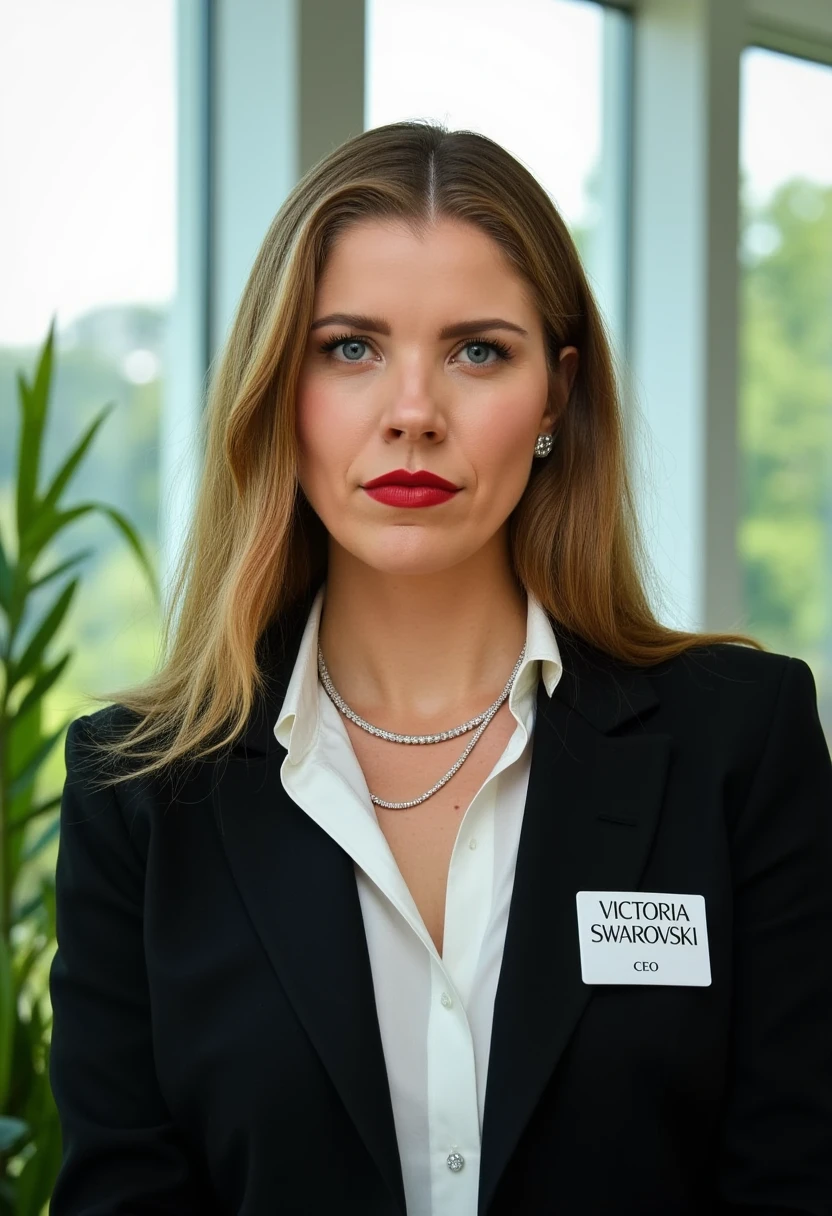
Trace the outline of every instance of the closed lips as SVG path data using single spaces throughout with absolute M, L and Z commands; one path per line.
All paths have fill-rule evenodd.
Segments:
M 427 471 L 419 471 L 411 474 L 406 470 L 395 470 L 395 471 L 382 475 L 365 483 L 363 488 L 368 489 L 394 485 L 411 487 L 416 486 L 422 486 L 454 492 L 461 488 L 447 480 Z

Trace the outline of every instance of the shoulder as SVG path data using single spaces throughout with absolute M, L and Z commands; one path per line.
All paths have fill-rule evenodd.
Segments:
M 139 715 L 120 704 L 113 704 L 101 708 L 91 713 L 78 716 L 70 722 L 67 731 L 65 747 L 68 775 L 74 767 L 83 763 L 92 762 L 97 758 L 103 762 L 106 755 L 105 746 L 116 741 L 140 721 Z
M 632 664 L 601 650 L 568 631 L 560 631 L 558 639 L 565 664 L 580 678 L 601 684 L 610 683 L 623 689 L 649 686 L 660 700 L 677 700 L 712 701 L 716 698 L 735 704 L 751 699 L 776 697 L 787 671 L 800 668 L 811 681 L 811 671 L 805 662 L 787 655 L 730 642 L 692 645 L 680 653 L 654 663 Z
M 657 692 L 672 686 L 692 694 L 699 690 L 704 694 L 715 691 L 731 696 L 731 689 L 740 700 L 746 694 L 757 696 L 767 691 L 776 693 L 791 664 L 810 670 L 804 662 L 781 653 L 758 650 L 749 646 L 725 642 L 691 647 L 670 659 L 641 669 L 648 678 L 656 682 Z
M 67 786 L 77 788 L 85 793 L 95 793 L 119 804 L 139 790 L 149 787 L 164 793 L 165 781 L 157 773 L 146 779 L 137 778 L 133 771 L 136 763 L 114 752 L 111 747 L 142 721 L 140 715 L 121 704 L 112 704 L 75 718 L 69 723 L 65 739 L 65 766 Z
M 121 704 L 110 704 L 90 713 L 81 715 L 70 723 L 69 729 L 78 739 L 86 739 L 93 743 L 116 738 L 139 722 L 139 715 Z
M 716 776 L 744 802 L 755 782 L 785 793 L 789 783 L 796 789 L 803 783 L 810 799 L 832 795 L 832 763 L 819 711 L 815 681 L 810 667 L 804 660 L 780 653 L 727 642 L 693 646 L 662 663 L 629 668 L 633 679 L 653 692 L 649 701 L 644 691 L 635 729 L 647 734 L 664 734 L 671 738 L 673 753 L 687 782 L 695 782 L 707 771 Z
M 684 699 L 698 707 L 722 707 L 731 712 L 740 711 L 769 718 L 779 704 L 796 700 L 817 707 L 816 687 L 812 670 L 803 659 L 776 652 L 759 650 L 733 642 L 691 647 L 681 654 L 654 667 L 642 669 L 662 699 Z
M 696 750 L 758 752 L 777 717 L 795 715 L 815 731 L 820 731 L 815 684 L 810 667 L 801 659 L 732 642 L 695 644 L 680 653 L 657 663 L 629 664 L 570 635 L 563 639 L 563 661 L 570 677 L 563 697 L 582 706 L 598 724 L 615 727 L 633 719 L 643 731 L 666 731 Z
M 811 668 L 800 658 L 732 643 L 721 643 L 694 647 L 655 667 L 642 669 L 659 699 L 663 721 L 711 754 L 734 753 L 759 760 L 771 740 L 788 736 L 797 747 L 808 746 L 811 739 L 822 753 L 823 730 L 820 722 L 815 681 Z

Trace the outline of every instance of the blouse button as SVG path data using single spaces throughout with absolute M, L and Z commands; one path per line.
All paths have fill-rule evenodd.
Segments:
M 452 1152 L 447 1159 L 448 1168 L 453 1172 L 458 1172 L 464 1167 L 464 1157 L 458 1152 Z
M 451 996 L 447 993 L 443 992 L 440 998 L 441 1003 L 444 1008 L 449 1009 L 453 1006 L 453 1000 Z

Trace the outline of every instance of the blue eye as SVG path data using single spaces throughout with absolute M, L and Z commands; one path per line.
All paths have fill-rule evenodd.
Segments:
M 325 342 L 320 345 L 319 350 L 323 353 L 328 353 L 342 345 L 348 345 L 354 347 L 359 346 L 366 346 L 369 344 L 364 340 L 351 335 L 341 335 Z M 347 359 L 347 361 L 355 362 L 359 360 L 351 359 Z
M 475 339 L 466 342 L 459 350 L 463 350 L 471 347 L 486 351 L 493 350 L 498 357 L 497 361 L 510 359 L 512 356 L 511 349 L 501 342 L 495 340 Z M 473 366 L 488 366 L 485 362 L 479 364 L 474 361 Z
M 503 342 L 493 339 L 476 338 L 467 340 L 456 353 L 469 348 L 479 348 L 486 351 L 491 350 L 495 352 L 497 359 L 491 362 L 507 361 L 514 357 L 511 348 Z M 347 348 L 366 347 L 371 345 L 370 340 L 351 334 L 339 334 L 320 344 L 318 349 L 322 353 L 327 354 L 342 346 Z M 357 363 L 361 362 L 360 356 L 354 359 L 346 355 L 344 359 L 338 361 Z M 490 363 L 472 361 L 469 366 L 476 367 L 487 367 Z
M 353 347 L 370 345 L 367 340 L 348 334 L 341 334 L 326 341 L 320 344 L 318 349 L 322 353 L 329 353 L 338 347 L 344 345 L 348 345 Z M 352 362 L 358 362 L 358 359 L 347 359 L 345 361 Z

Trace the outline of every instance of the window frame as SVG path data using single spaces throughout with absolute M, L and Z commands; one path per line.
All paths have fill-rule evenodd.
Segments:
M 636 440 L 654 437 L 634 474 L 646 546 L 659 580 L 655 610 L 669 623 L 696 629 L 743 629 L 737 544 L 738 376 L 739 87 L 741 51 L 752 44 L 832 65 L 832 10 L 825 0 L 577 0 L 631 15 L 632 49 L 625 66 L 629 97 L 623 144 L 621 122 L 604 142 L 618 149 L 617 176 L 623 256 L 618 280 L 605 285 L 622 339 L 619 354 L 628 419 Z M 196 425 L 208 370 L 226 332 L 257 246 L 279 203 L 300 175 L 326 151 L 363 128 L 366 26 L 363 0 L 225 0 L 179 0 L 180 124 L 180 289 L 175 307 L 169 427 L 186 438 Z M 190 499 L 167 466 L 162 501 L 175 500 L 163 532 L 173 555 L 188 515 Z M 275 153 L 266 169 L 251 165 L 252 132 L 260 130 L 267 114 Z M 669 217 L 667 158 L 687 191 Z M 688 147 L 668 130 L 674 126 L 693 135 Z M 676 59 L 675 72 L 663 60 L 663 39 Z M 270 72 L 251 70 L 264 54 L 270 56 Z M 654 238 L 658 224 L 667 227 L 665 246 Z M 676 265 L 666 249 L 686 251 Z M 203 48 L 196 68 L 193 47 Z

